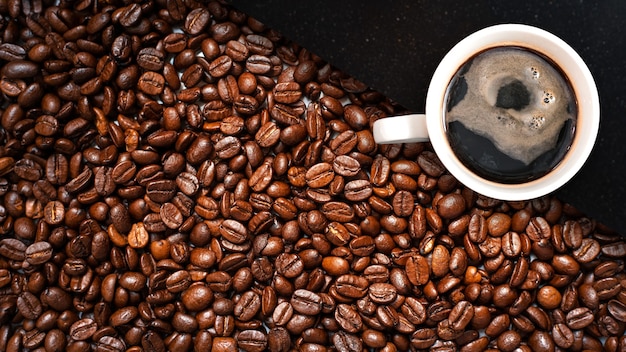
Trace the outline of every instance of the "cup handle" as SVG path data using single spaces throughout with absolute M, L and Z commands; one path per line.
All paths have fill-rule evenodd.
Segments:
M 381 144 L 397 144 L 402 143 L 425 142 L 429 141 L 428 133 L 425 114 L 410 114 L 378 119 L 373 124 L 373 136 L 376 143 Z

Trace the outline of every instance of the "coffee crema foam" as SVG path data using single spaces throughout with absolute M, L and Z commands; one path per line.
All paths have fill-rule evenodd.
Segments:
M 485 51 L 476 56 L 461 68 L 455 79 L 465 79 L 466 89 L 462 97 L 456 91 L 457 101 L 449 104 L 446 116 L 447 123 L 458 121 L 467 129 L 491 141 L 500 152 L 527 165 L 556 146 L 561 131 L 566 121 L 576 119 L 575 99 L 567 81 L 551 64 L 540 56 L 530 51 L 514 47 L 503 47 Z

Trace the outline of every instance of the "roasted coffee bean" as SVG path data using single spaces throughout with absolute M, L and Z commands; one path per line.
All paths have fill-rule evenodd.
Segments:
M 138 312 L 136 307 L 131 306 L 129 307 L 125 307 L 118 310 L 112 313 L 110 317 L 110 322 L 112 326 L 119 326 L 127 324 L 131 321 L 137 317 Z
M 247 291 L 242 295 L 240 299 L 237 303 L 234 308 L 234 314 L 239 320 L 244 321 L 248 321 L 253 318 L 255 314 L 259 311 L 261 304 L 261 299 L 259 295 L 251 291 Z
M 32 62 L 18 59 L 8 62 L 3 68 L 3 75 L 10 79 L 15 79 L 32 77 L 36 75 L 39 69 L 38 65 Z M 8 52 L 6 46 L 4 52 Z
M 264 147 L 268 147 L 272 146 L 278 142 L 280 138 L 280 130 L 276 124 L 272 121 L 268 121 L 261 126 L 255 135 L 255 139 L 259 146 Z
M 412 297 L 407 297 L 404 303 L 400 309 L 406 318 L 412 323 L 417 325 L 422 324 L 427 320 L 427 313 L 425 308 L 423 304 L 416 299 Z
M 0 45 L 0 58 L 7 61 L 15 61 L 23 59 L 26 57 L 26 50 L 21 46 L 14 44 L 8 43 L 4 43 Z
M 218 57 L 210 63 L 208 69 L 208 73 L 215 77 L 221 77 L 227 74 L 227 72 L 231 69 L 232 65 L 232 60 L 228 55 L 223 55 Z
M 602 246 L 601 250 L 602 254 L 608 257 L 613 258 L 620 258 L 626 256 L 626 244 L 622 241 L 620 241 Z
M 344 222 L 351 221 L 354 216 L 354 210 L 349 204 L 342 202 L 331 201 L 322 205 L 321 211 L 325 218 L 331 221 Z
M 588 263 L 594 260 L 598 255 L 601 251 L 601 247 L 599 243 L 595 240 L 591 238 L 584 238 L 580 246 L 572 252 L 573 257 L 580 263 Z
M 550 238 L 551 234 L 551 229 L 549 225 L 545 219 L 541 217 L 536 217 L 531 219 L 526 229 L 526 231 L 530 238 L 534 241 L 538 241 L 543 238 Z
M 549 333 L 541 330 L 535 330 L 529 338 L 528 345 L 533 351 L 538 350 L 555 350 L 555 345 L 553 340 Z
M 289 253 L 282 253 L 276 258 L 276 262 L 275 264 L 277 272 L 283 275 L 288 278 L 292 278 L 297 276 L 301 274 L 303 269 L 304 265 L 301 258 L 297 254 Z
M 446 219 L 453 219 L 457 217 L 462 214 L 465 210 L 465 201 L 463 197 L 459 194 L 448 194 L 440 199 L 437 205 L 437 210 L 440 216 Z
M 510 231 L 503 235 L 501 242 L 501 249 L 503 254 L 508 257 L 514 258 L 518 257 L 522 249 L 522 245 L 520 236 L 516 232 Z
M 327 227 L 326 232 L 326 238 L 332 243 L 339 246 L 346 244 L 350 239 L 350 233 L 346 227 L 342 223 L 336 222 L 330 222 Z
M 112 207 L 109 211 L 110 218 L 112 223 L 116 230 L 122 233 L 127 233 L 130 231 L 132 224 L 130 216 L 128 210 L 122 203 L 118 203 Z
M 148 48 L 141 49 L 137 55 L 137 64 L 142 68 L 149 71 L 158 71 L 164 68 L 164 53 L 154 48 L 148 47 Z
M 25 253 L 27 246 L 21 241 L 17 239 L 11 238 L 7 238 L 0 240 L 0 254 L 8 259 L 13 260 L 21 261 L 25 259 Z
M 346 274 L 349 272 L 350 266 L 349 262 L 343 258 L 334 256 L 328 256 L 323 259 L 321 264 L 323 269 L 330 275 L 334 276 L 338 276 Z
M 626 318 L 626 305 L 622 302 L 618 300 L 610 300 L 607 305 L 608 310 L 611 315 L 616 319 L 619 321 L 623 322 Z
M 361 166 L 357 160 L 349 156 L 345 155 L 338 155 L 333 161 L 333 169 L 336 174 L 347 177 L 354 176 L 358 174 L 361 169 Z
M 290 320 L 294 313 L 293 306 L 288 302 L 283 302 L 278 304 L 272 314 L 272 317 L 275 323 L 279 326 L 283 326 L 287 324 Z
M 466 326 L 470 323 L 474 315 L 474 307 L 470 302 L 466 301 L 461 301 L 455 305 L 453 309 L 452 309 L 448 318 L 449 322 L 451 328 L 456 331 L 460 331 L 464 330 Z
M 72 339 L 77 341 L 81 341 L 86 340 L 90 338 L 94 335 L 98 328 L 96 323 L 93 319 L 85 318 L 73 323 L 69 330 L 69 334 Z
M 496 213 L 492 215 L 487 219 L 487 225 L 488 233 L 492 236 L 496 237 L 500 237 L 510 229 L 511 219 L 507 214 L 501 213 Z
M 160 74 L 152 71 L 147 71 L 139 77 L 139 82 L 138 80 L 137 86 L 141 91 L 149 95 L 156 95 L 160 94 L 164 91 L 165 85 L 165 81 L 164 77 Z
M 593 322 L 594 318 L 593 314 L 589 308 L 584 307 L 580 307 L 574 309 L 567 313 L 566 319 L 566 323 L 569 328 L 575 330 L 581 329 L 587 326 Z
M 371 284 L 368 290 L 368 296 L 374 303 L 381 304 L 389 304 L 396 299 L 397 295 L 397 289 L 393 285 L 386 283 L 382 282 L 380 283 L 375 283 Z
M 369 282 L 364 278 L 359 276 L 353 275 L 342 275 L 336 279 L 336 288 L 337 292 L 343 296 L 353 298 L 360 298 L 364 297 L 367 293 Z
M 576 275 L 579 271 L 580 266 L 577 262 L 572 256 L 566 255 L 555 255 L 552 260 L 552 266 L 557 273 L 568 275 Z
M 227 240 L 236 244 L 241 244 L 245 242 L 248 238 L 248 234 L 247 230 L 244 225 L 237 221 L 233 220 L 227 219 L 220 225 L 220 235 Z
M 266 334 L 258 330 L 249 330 L 251 329 L 241 331 L 238 336 L 238 346 L 246 351 L 257 352 L 264 351 L 267 345 L 267 338 Z
M 306 290 L 301 289 L 294 291 L 292 296 L 290 302 L 294 310 L 302 314 L 309 315 L 315 315 L 320 313 L 322 308 L 322 301 L 320 296 L 313 292 Z
M 415 331 L 411 336 L 411 344 L 414 348 L 421 349 L 427 349 L 431 347 L 437 339 L 436 333 L 433 329 L 423 328 Z
M 430 268 L 426 259 L 423 256 L 417 255 L 408 258 L 406 262 L 406 272 L 410 282 L 415 285 L 424 285 L 428 282 L 430 275 Z
M 344 197 L 349 200 L 355 202 L 366 200 L 372 195 L 372 188 L 370 182 L 366 180 L 356 180 L 347 182 L 344 188 Z
M 362 329 L 363 325 L 362 319 L 355 309 L 351 306 L 346 304 L 338 304 L 335 311 L 335 319 L 340 326 L 348 333 L 355 333 Z
M 28 319 L 36 319 L 40 316 L 43 310 L 40 300 L 36 296 L 29 292 L 22 292 L 17 298 L 17 309 L 21 315 Z
M 42 241 L 36 242 L 27 247 L 25 251 L 25 260 L 29 263 L 33 265 L 39 265 L 44 263 L 51 259 L 53 254 L 53 249 L 50 243 Z
M 433 250 L 432 258 L 431 263 L 431 268 L 433 275 L 438 276 L 436 277 L 441 277 L 448 273 L 449 268 L 450 264 L 450 255 L 447 249 L 442 245 L 437 245 Z
M 210 20 L 210 14 L 208 9 L 204 8 L 196 8 L 188 13 L 185 20 L 184 27 L 184 31 L 192 35 L 196 35 L 203 31 L 204 28 L 209 24 Z
M 558 323 L 553 326 L 552 331 L 552 336 L 556 345 L 562 348 L 566 349 L 571 347 L 574 343 L 574 335 L 568 326 L 562 323 Z
M 161 205 L 159 213 L 162 221 L 168 228 L 173 229 L 178 229 L 182 224 L 184 219 L 183 216 L 177 207 L 173 203 L 166 202 Z
M 334 139 L 329 142 L 329 147 L 334 154 L 339 155 L 344 155 L 350 153 L 356 146 L 358 142 L 357 134 L 352 130 L 348 130 L 341 133 Z
M 249 49 L 243 42 L 231 40 L 226 44 L 225 53 L 235 61 L 240 62 L 245 61 L 249 54 Z M 245 72 L 240 75 L 240 83 L 242 79 L 249 82 L 254 81 L 254 86 L 256 86 L 256 79 L 253 75 L 248 72 Z M 254 91 L 254 87 L 248 86 L 245 84 L 240 84 L 240 90 L 243 86 L 247 86 L 247 88 L 243 90 L 244 94 L 249 94 Z

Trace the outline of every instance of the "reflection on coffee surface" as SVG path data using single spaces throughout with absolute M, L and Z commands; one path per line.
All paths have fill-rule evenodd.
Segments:
M 531 51 L 515 47 L 498 47 L 478 54 L 461 67 L 451 82 L 447 94 L 446 118 L 448 138 L 457 157 L 469 168 L 481 176 L 498 182 L 517 183 L 530 181 L 548 173 L 563 159 L 573 140 L 576 117 L 576 101 L 572 89 L 564 75 L 543 57 Z

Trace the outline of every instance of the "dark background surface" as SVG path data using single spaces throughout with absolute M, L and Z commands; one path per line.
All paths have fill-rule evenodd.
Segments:
M 467 35 L 487 26 L 503 23 L 522 23 L 540 27 L 562 38 L 577 51 L 589 67 L 597 83 L 601 101 L 601 125 L 598 140 L 590 159 L 574 179 L 556 193 L 559 198 L 572 204 L 592 217 L 626 235 L 626 164 L 626 119 L 625 113 L 626 69 L 626 0 L 582 1 L 548 1 L 544 0 L 504 1 L 489 0 L 474 4 L 461 0 L 417 1 L 413 0 L 381 1 L 329 0 L 306 1 L 270 0 L 230 0 L 233 5 L 320 56 L 332 64 L 415 112 L 423 112 L 426 94 L 430 79 L 439 62 L 451 47 Z

